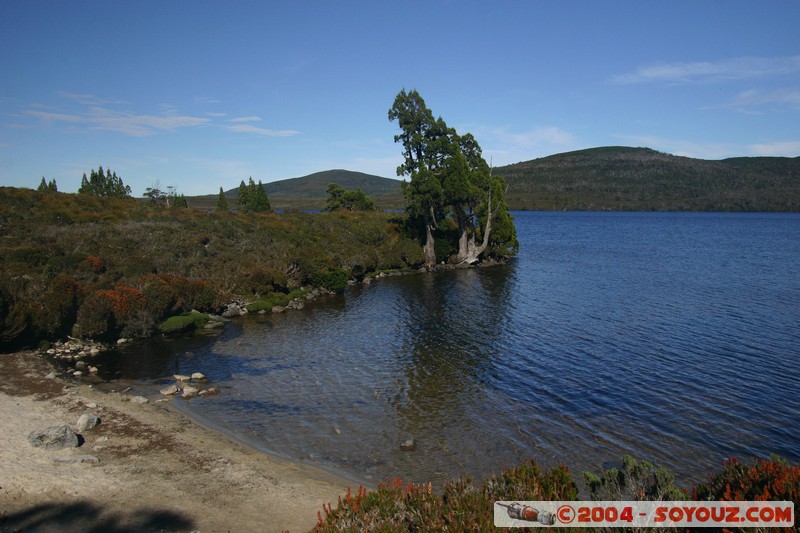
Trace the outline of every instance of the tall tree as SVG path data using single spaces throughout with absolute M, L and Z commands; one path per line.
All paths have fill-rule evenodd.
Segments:
M 417 91 L 406 92 L 404 88 L 398 95 L 389 113 L 389 120 L 397 120 L 402 132 L 394 138 L 396 142 L 402 142 L 405 162 L 397 170 L 398 175 L 411 175 L 410 183 L 402 182 L 409 217 L 420 219 L 424 225 L 426 235 L 424 249 L 427 267 L 435 264 L 434 233 L 440 220 L 446 215 L 453 216 L 458 227 L 457 253 L 450 259 L 458 263 L 476 263 L 487 249 L 494 253 L 508 255 L 516 252 L 518 245 L 512 217 L 508 213 L 505 201 L 505 185 L 502 178 L 492 176 L 490 167 L 483 158 L 480 146 L 471 134 L 459 135 L 453 128 L 449 128 L 441 117 L 434 120 L 432 114 Z M 503 222 L 502 240 L 492 239 L 493 228 L 501 218 Z
M 229 208 L 228 205 L 227 199 L 224 192 L 221 186 L 219 193 L 216 206 L 216 212 L 227 212 Z
M 441 184 L 436 175 L 437 158 L 436 153 L 438 141 L 442 135 L 441 128 L 443 121 L 436 121 L 422 98 L 415 89 L 407 93 L 404 88 L 397 96 L 388 114 L 389 121 L 397 120 L 402 133 L 394 136 L 394 142 L 402 142 L 404 161 L 397 169 L 397 176 L 409 175 L 411 182 L 403 182 L 403 193 L 406 200 L 408 214 L 424 226 L 425 236 L 424 253 L 426 266 L 431 267 L 436 264 L 434 233 L 443 206 L 442 189 Z

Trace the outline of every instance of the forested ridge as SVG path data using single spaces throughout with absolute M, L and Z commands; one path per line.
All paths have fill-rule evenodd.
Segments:
M 672 155 L 646 148 L 602 147 L 559 154 L 496 168 L 495 173 L 504 177 L 508 185 L 507 201 L 511 209 L 552 210 L 733 211 L 800 211 L 800 158 L 768 157 L 741 157 L 718 160 L 706 160 Z

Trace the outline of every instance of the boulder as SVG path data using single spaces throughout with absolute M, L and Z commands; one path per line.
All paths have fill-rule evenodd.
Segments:
M 84 413 L 78 418 L 76 428 L 81 432 L 92 429 L 100 424 L 100 419 L 96 415 L 89 413 Z
M 79 447 L 79 441 L 78 437 L 72 429 L 66 425 L 59 426 L 52 426 L 40 431 L 33 431 L 28 436 L 29 443 L 35 447 L 39 447 L 50 450 Z
M 172 395 L 177 393 L 179 389 L 178 389 L 177 385 L 173 384 L 160 389 L 160 394 L 165 395 Z
M 130 397 L 130 401 L 131 403 L 140 404 L 145 404 L 149 402 L 149 401 L 146 397 L 140 396 L 132 396 Z
M 207 389 L 206 389 L 199 392 L 198 394 L 200 397 L 204 397 L 216 395 L 217 393 L 218 392 L 216 388 L 212 387 Z
M 284 307 L 278 306 L 273 306 L 271 310 L 272 313 L 281 313 L 285 311 Z
M 222 314 L 222 318 L 229 318 L 241 316 L 243 313 L 241 308 L 234 304 L 230 304 L 225 310 Z
M 200 390 L 195 387 L 189 386 L 187 386 L 183 388 L 182 396 L 184 399 L 188 399 L 194 397 L 199 391 Z
M 194 381 L 205 381 L 207 377 L 203 374 L 199 372 L 194 372 L 196 373 L 192 373 L 191 378 Z
M 187 382 L 191 380 L 191 376 L 187 375 L 179 374 L 172 375 L 176 381 L 183 382 Z
M 412 451 L 416 449 L 416 444 L 414 440 L 412 439 L 408 439 L 404 441 L 403 441 L 400 446 L 403 451 Z

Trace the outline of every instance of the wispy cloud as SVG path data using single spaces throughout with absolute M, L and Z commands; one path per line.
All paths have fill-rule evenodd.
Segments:
M 751 155 L 766 156 L 796 157 L 800 156 L 800 140 L 796 141 L 778 141 L 770 143 L 748 145 L 748 151 Z
M 685 139 L 670 138 L 653 135 L 615 135 L 623 144 L 631 146 L 646 147 L 675 155 L 703 159 L 719 159 L 743 155 L 741 147 L 729 143 L 701 142 Z
M 114 104 L 126 104 L 122 101 L 101 98 L 88 94 L 65 93 L 61 92 L 60 96 L 76 102 L 82 106 L 80 110 L 73 112 L 57 112 L 44 109 L 40 106 L 33 106 L 22 113 L 28 116 L 33 117 L 45 122 L 59 122 L 77 125 L 84 125 L 90 129 L 104 131 L 110 131 L 138 137 L 153 135 L 158 133 L 169 132 L 182 128 L 202 126 L 209 123 L 211 119 L 177 114 L 172 107 L 167 106 L 161 114 L 145 114 L 113 109 L 109 107 Z
M 195 103 L 202 104 L 208 104 L 219 103 L 220 101 L 219 99 L 215 97 L 203 96 L 197 96 L 193 99 Z
M 660 82 L 677 84 L 703 82 L 738 80 L 789 75 L 800 73 L 800 55 L 784 57 L 740 57 L 717 61 L 660 63 L 640 67 L 635 72 L 618 75 L 612 78 L 613 82 L 623 84 Z
M 223 126 L 228 130 L 241 133 L 248 133 L 272 137 L 288 137 L 298 135 L 302 132 L 298 131 L 292 130 L 273 130 L 259 127 L 248 124 L 242 124 L 238 124 Z
M 273 130 L 256 126 L 249 123 L 255 123 L 260 122 L 264 119 L 258 116 L 250 115 L 229 119 L 230 124 L 222 126 L 230 131 L 241 133 L 248 133 L 271 137 L 288 137 L 297 135 L 302 132 L 293 130 Z
M 470 128 L 484 149 L 484 156 L 488 159 L 493 158 L 495 165 L 509 164 L 550 154 L 580 148 L 580 142 L 573 134 L 561 128 L 554 126 L 545 126 L 522 132 L 513 132 L 499 127 L 479 127 Z
M 718 106 L 712 106 L 719 108 L 733 108 L 747 110 L 760 106 L 768 105 L 778 107 L 784 109 L 788 108 L 796 111 L 800 111 L 800 88 L 785 88 L 766 92 L 754 89 L 747 90 L 742 92 L 735 98 L 729 102 Z
M 262 121 L 262 118 L 257 116 L 245 116 L 243 117 L 239 117 L 230 119 L 230 122 L 238 123 L 251 122 L 258 122 Z

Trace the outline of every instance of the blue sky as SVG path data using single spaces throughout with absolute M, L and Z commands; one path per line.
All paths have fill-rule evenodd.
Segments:
M 711 159 L 754 155 L 800 156 L 800 1 L 735 1 L 478 1 L 440 0 L 391 2 L 313 1 L 71 1 L 3 0 L 0 13 L 0 185 L 36 187 L 42 176 L 56 179 L 61 191 L 76 192 L 82 173 L 100 165 L 115 170 L 138 196 L 157 182 L 191 195 L 232 188 L 248 176 L 267 182 L 339 167 L 394 178 L 402 149 L 392 141 L 398 126 L 387 119 L 387 112 L 399 90 L 416 88 L 433 111 L 462 133 L 472 132 L 495 167 L 581 148 L 612 145 L 645 146 L 674 154 Z

